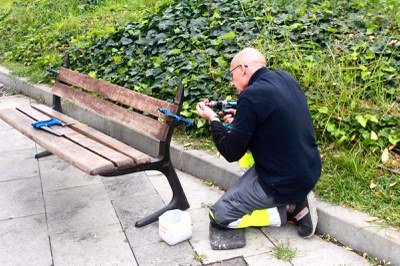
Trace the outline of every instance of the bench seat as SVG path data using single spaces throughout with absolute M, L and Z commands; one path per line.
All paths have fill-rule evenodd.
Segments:
M 135 166 L 149 163 L 155 159 L 134 148 L 104 134 L 72 118 L 54 110 L 44 105 L 34 105 L 30 107 L 18 107 L 14 109 L 5 109 L 0 111 L 0 117 L 22 133 L 36 142 L 48 151 L 56 155 L 88 174 L 93 175 L 104 175 L 119 170 L 134 168 Z M 50 128 L 64 134 L 64 136 L 57 136 L 40 129 L 35 129 L 31 124 L 34 122 L 51 119 L 49 118 L 56 118 L 68 126 L 61 126 L 55 125 Z

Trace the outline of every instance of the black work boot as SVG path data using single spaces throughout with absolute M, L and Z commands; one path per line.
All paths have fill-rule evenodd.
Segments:
M 305 200 L 299 203 L 297 203 L 295 209 L 293 213 L 293 218 L 298 226 L 298 233 L 301 237 L 306 238 L 310 238 L 315 232 L 316 227 L 318 222 L 318 218 L 315 198 L 312 190 L 307 196 Z

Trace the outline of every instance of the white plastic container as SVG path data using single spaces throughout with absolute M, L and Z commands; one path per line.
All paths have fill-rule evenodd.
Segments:
M 192 234 L 191 217 L 189 213 L 178 209 L 173 209 L 166 212 L 159 217 L 159 235 L 164 241 L 170 245 L 174 245 L 187 239 L 191 238 Z

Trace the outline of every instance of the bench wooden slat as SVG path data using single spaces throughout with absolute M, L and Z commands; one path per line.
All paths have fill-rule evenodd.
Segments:
M 121 122 L 129 127 L 151 136 L 161 141 L 165 141 L 169 125 L 158 121 L 122 107 L 82 92 L 81 92 L 61 83 L 56 83 L 53 88 L 53 94 L 65 99 L 67 99 L 81 106 L 83 106 L 99 114 L 107 117 L 116 122 Z
M 114 149 L 119 152 L 126 155 L 134 160 L 136 164 L 142 164 L 151 162 L 151 157 L 136 149 L 107 135 L 88 126 L 66 115 L 56 111 L 51 108 L 47 106 L 38 104 L 31 107 L 42 113 L 54 118 L 56 118 L 63 122 L 67 124 L 72 123 L 69 127 L 82 134 L 110 148 Z
M 110 172 L 116 169 L 113 163 L 95 154 L 63 137 L 59 137 L 43 130 L 39 130 L 32 127 L 31 123 L 36 121 L 16 109 L 4 109 L 0 111 L 0 116 L 3 120 L 40 145 L 52 153 L 56 155 L 85 172 L 91 175 L 106 173 Z
M 65 68 L 60 68 L 58 76 L 58 80 L 84 89 L 88 91 L 97 93 L 107 98 L 132 107 L 137 110 L 145 112 L 157 117 L 161 116 L 165 116 L 159 113 L 158 108 L 164 108 L 174 113 L 176 112 L 177 106 L 159 99 L 139 93 L 133 91 L 105 81 L 96 79 L 81 73 L 76 72 Z
M 116 167 L 121 168 L 125 168 L 132 167 L 136 165 L 133 159 L 127 156 L 97 142 L 78 132 L 74 130 L 68 126 L 63 127 L 63 126 L 54 125 L 51 128 L 59 132 L 64 134 L 66 138 L 75 143 L 100 156 L 112 162 Z M 30 107 L 17 107 L 17 110 L 23 113 L 32 118 L 36 121 L 48 120 L 49 116 L 42 113 Z

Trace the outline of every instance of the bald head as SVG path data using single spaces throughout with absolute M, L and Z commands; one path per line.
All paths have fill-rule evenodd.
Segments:
M 234 65 L 243 64 L 250 65 L 255 68 L 264 67 L 266 66 L 266 61 L 264 55 L 260 53 L 257 49 L 253 48 L 245 48 L 241 51 L 233 58 L 232 63 Z
M 239 93 L 247 88 L 249 81 L 255 72 L 259 69 L 266 66 L 266 62 L 265 58 L 257 49 L 251 48 L 245 48 L 237 54 L 235 56 L 232 60 L 230 66 L 232 78 L 231 81 L 231 85 L 235 87 Z

